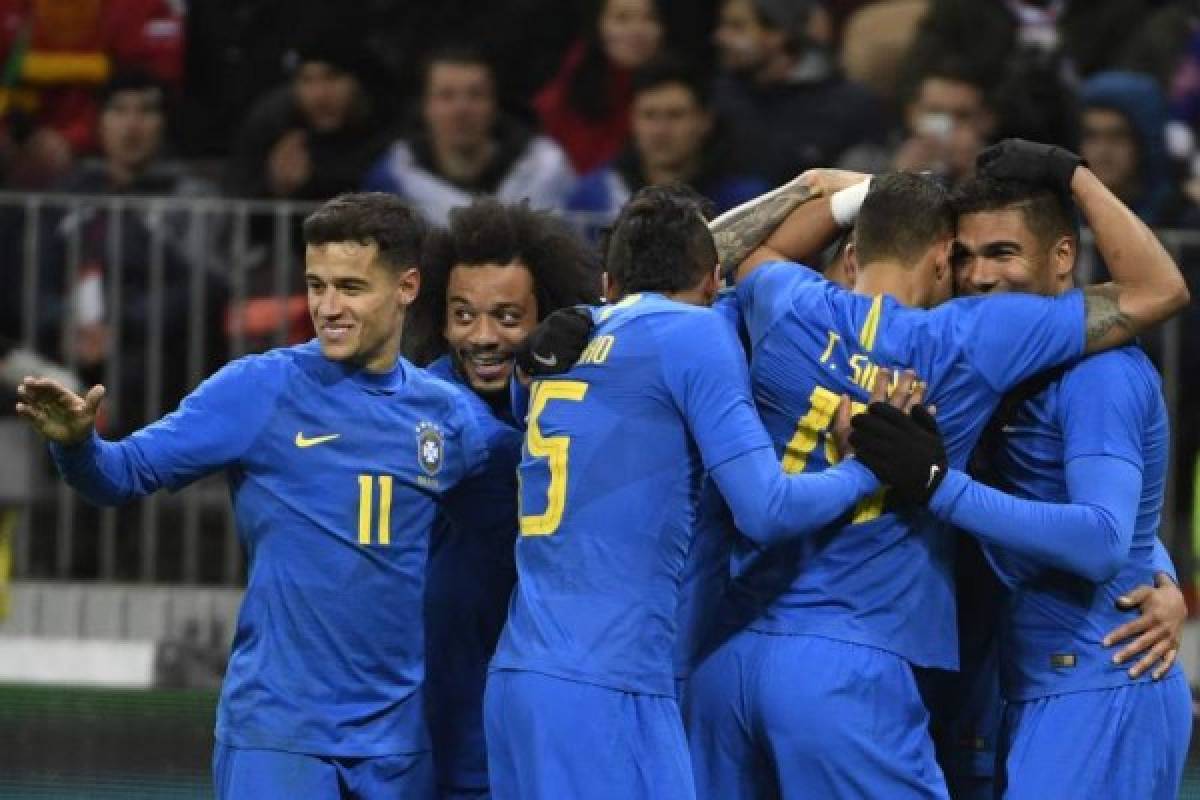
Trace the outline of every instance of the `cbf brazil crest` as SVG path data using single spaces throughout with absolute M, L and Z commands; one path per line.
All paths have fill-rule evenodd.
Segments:
M 422 422 L 416 426 L 417 453 L 418 461 L 426 474 L 431 477 L 436 475 L 442 467 L 444 454 L 444 436 L 436 424 L 429 422 Z

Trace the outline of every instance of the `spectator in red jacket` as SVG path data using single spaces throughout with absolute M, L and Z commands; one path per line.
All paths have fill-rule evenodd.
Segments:
M 66 173 L 77 155 L 94 151 L 98 112 L 97 91 L 118 71 L 141 70 L 171 88 L 178 88 L 182 70 L 183 22 L 167 0 L 0 0 L 0 62 L 4 63 L 0 85 L 0 153 L 4 163 L 7 184 L 22 188 L 45 188 Z
M 576 172 L 582 174 L 610 160 L 620 151 L 628 136 L 632 72 L 647 63 L 664 48 L 663 14 L 657 0 L 603 0 L 588 34 L 570 48 L 557 75 L 537 95 L 534 104 L 543 129 L 565 149 Z

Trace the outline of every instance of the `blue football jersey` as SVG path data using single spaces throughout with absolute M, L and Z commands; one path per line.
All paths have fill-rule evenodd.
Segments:
M 1112 650 L 1101 645 L 1105 634 L 1131 619 L 1131 612 L 1118 611 L 1115 599 L 1140 585 L 1154 585 L 1154 550 L 1165 491 L 1170 433 L 1158 374 L 1145 354 L 1134 345 L 1090 356 L 1076 364 L 1014 412 L 989 460 L 1002 490 L 1021 498 L 1058 503 L 1070 503 L 1063 466 L 1076 457 L 1101 455 L 1115 457 L 1134 465 L 1142 474 L 1141 492 L 1131 547 L 1126 563 L 1114 577 L 1100 585 L 999 547 L 985 546 L 985 552 L 1010 591 L 1001 613 L 1001 685 L 1008 700 L 1024 700 L 1071 691 L 1110 688 L 1131 683 L 1126 667 L 1112 664 Z
M 842 393 L 863 404 L 879 368 L 912 369 L 927 383 L 926 403 L 935 404 L 950 464 L 962 468 L 1003 394 L 1033 374 L 1080 356 L 1084 348 L 1084 302 L 1078 290 L 1053 299 L 1019 294 L 955 300 L 929 311 L 904 307 L 888 296 L 866 297 L 843 290 L 807 268 L 787 261 L 761 265 L 737 290 L 752 345 L 751 373 L 756 405 L 786 472 L 819 472 L 838 460 L 830 428 Z M 955 668 L 958 660 L 952 565 L 953 543 L 949 529 L 925 511 L 890 511 L 882 494 L 861 503 L 846 523 L 792 545 L 764 551 L 743 540 L 735 553 L 736 590 L 742 603 L 754 609 L 753 629 L 765 632 L 819 635 L 887 650 L 923 667 Z
M 429 373 L 461 387 L 489 444 L 487 466 L 448 492 L 436 519 L 430 546 L 426 593 L 427 698 L 438 785 L 458 787 L 486 787 L 488 782 L 482 713 L 482 700 L 488 665 L 507 616 L 508 603 L 515 580 L 514 546 L 517 529 L 517 468 L 524 434 L 470 389 L 447 355 L 428 366 Z
M 203 383 L 172 414 L 116 443 L 93 438 L 82 446 L 52 449 L 65 478 L 94 502 L 115 504 L 163 488 L 176 489 L 208 473 L 222 471 L 228 479 L 238 532 L 248 558 L 248 581 L 217 713 L 216 738 L 225 745 L 327 755 L 370 756 L 421 751 L 429 748 L 423 709 L 424 644 L 422 608 L 429 537 L 439 499 L 486 461 L 487 443 L 462 392 L 401 360 L 389 374 L 371 374 L 324 359 L 316 341 L 231 362 Z
M 693 526 L 705 471 L 750 451 L 771 447 L 754 414 L 744 357 L 728 325 L 716 312 L 647 293 L 630 296 L 615 306 L 595 310 L 597 326 L 589 346 L 568 374 L 534 384 L 525 449 L 520 468 L 521 530 L 516 549 L 518 580 L 507 623 L 492 668 L 530 670 L 625 691 L 674 696 L 673 656 L 681 575 L 692 544 Z

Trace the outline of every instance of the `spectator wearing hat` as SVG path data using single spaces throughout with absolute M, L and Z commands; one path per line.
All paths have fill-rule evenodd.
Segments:
M 805 169 L 835 163 L 846 148 L 882 136 L 880 111 L 874 97 L 865 88 L 841 78 L 826 50 L 807 31 L 815 4 L 810 0 L 723 0 L 715 39 L 723 73 L 716 84 L 714 100 L 718 115 L 729 124 L 736 151 L 751 172 L 775 184 L 786 182 Z
M 529 202 L 536 209 L 562 209 L 576 178 L 563 150 L 548 137 L 536 134 L 499 109 L 492 66 L 482 54 L 468 47 L 452 46 L 436 50 L 427 61 L 419 121 L 413 134 L 395 142 L 370 170 L 364 185 L 365 190 L 390 192 L 407 200 L 435 224 L 445 224 L 451 208 L 468 204 L 474 195 L 491 195 L 507 203 Z
M 1079 93 L 1081 109 L 1080 127 L 1081 139 L 1079 152 L 1099 179 L 1149 226 L 1174 226 L 1184 221 L 1186 205 L 1173 179 L 1165 136 L 1168 114 L 1167 101 L 1161 88 L 1151 76 L 1132 72 L 1110 71 L 1097 74 L 1083 83 Z M 1194 224 L 1195 216 L 1191 215 L 1187 222 Z
M 298 47 L 292 82 L 273 91 L 255 105 L 238 136 L 228 178 L 229 189 L 235 196 L 319 201 L 359 187 L 369 167 L 387 145 L 387 133 L 371 91 L 376 88 L 378 69 L 350 34 L 335 32 L 313 37 Z

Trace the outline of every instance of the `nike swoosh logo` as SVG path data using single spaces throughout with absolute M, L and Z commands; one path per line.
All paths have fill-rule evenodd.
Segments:
M 306 438 L 302 432 L 297 432 L 294 442 L 296 447 L 301 448 L 307 448 L 331 441 L 340 437 L 340 434 L 333 434 L 318 436 L 310 438 Z
M 925 488 L 927 489 L 931 487 L 941 471 L 940 465 L 933 464 L 930 468 L 929 476 Z
M 556 354 L 552 354 L 548 356 L 543 356 L 537 353 L 533 353 L 532 356 L 538 363 L 548 368 L 552 368 L 558 365 L 558 361 Z

